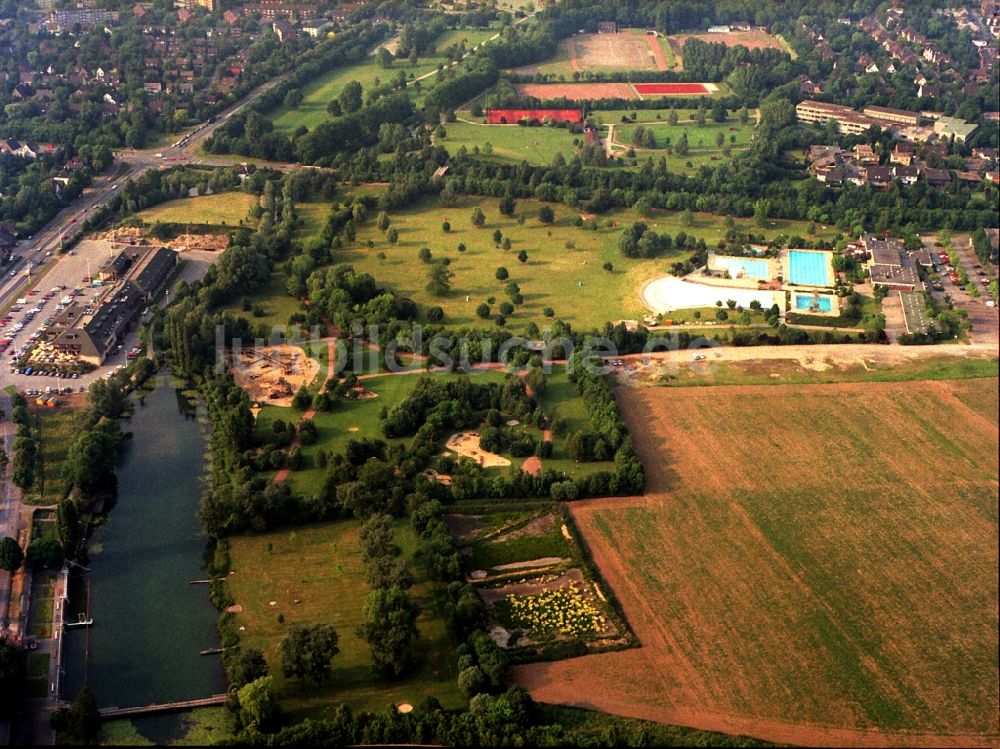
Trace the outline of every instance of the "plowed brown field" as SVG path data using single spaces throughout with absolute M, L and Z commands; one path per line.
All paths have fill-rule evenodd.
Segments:
M 571 512 L 643 646 L 636 650 L 516 667 L 513 678 L 540 700 L 798 744 L 874 746 L 998 745 L 998 484 L 997 379 L 959 381 L 619 390 L 619 404 L 647 470 L 649 493 L 641 498 L 573 502 Z

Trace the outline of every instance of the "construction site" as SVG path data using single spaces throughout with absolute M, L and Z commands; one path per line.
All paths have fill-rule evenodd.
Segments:
M 303 386 L 308 386 L 320 372 L 320 364 L 308 356 L 301 348 L 289 344 L 257 348 L 242 348 L 229 354 L 228 363 L 237 383 L 253 401 L 287 407 L 291 405 L 294 394 Z

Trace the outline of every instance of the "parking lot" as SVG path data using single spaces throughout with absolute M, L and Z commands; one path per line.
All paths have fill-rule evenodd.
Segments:
M 128 350 L 135 345 L 136 333 L 130 332 L 120 351 L 109 358 L 94 371 L 72 378 L 12 372 L 11 366 L 16 358 L 42 337 L 45 330 L 58 313 L 63 302 L 71 294 L 74 301 L 86 303 L 99 295 L 102 289 L 83 280 L 90 274 L 96 274 L 101 264 L 112 255 L 111 242 L 85 239 L 55 263 L 45 275 L 29 285 L 8 311 L 0 315 L 5 321 L 0 329 L 0 345 L 0 387 L 12 385 L 22 392 L 29 390 L 45 392 L 46 388 L 62 391 L 69 387 L 76 391 L 84 390 L 95 380 L 125 364 Z
M 912 334 L 928 332 L 930 325 L 930 319 L 927 314 L 924 298 L 922 292 L 914 292 L 900 291 L 898 293 L 902 308 L 906 331 Z

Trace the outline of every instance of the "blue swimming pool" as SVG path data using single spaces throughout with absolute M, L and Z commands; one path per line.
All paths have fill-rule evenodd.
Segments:
M 763 280 L 770 280 L 770 270 L 768 261 L 736 257 L 720 257 L 716 256 L 716 264 L 729 270 L 731 276 L 736 277 L 741 275 L 748 278 Z
M 789 264 L 789 282 L 795 284 L 813 286 L 827 286 L 831 285 L 829 269 L 829 253 L 823 252 L 790 250 L 788 254 Z
M 800 311 L 823 312 L 832 312 L 833 308 L 831 298 L 827 296 L 816 296 L 804 294 L 795 294 L 795 309 Z

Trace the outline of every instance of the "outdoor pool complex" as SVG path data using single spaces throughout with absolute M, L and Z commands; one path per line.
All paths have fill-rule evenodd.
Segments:
M 802 294 L 795 294 L 795 309 L 799 311 L 814 311 L 828 313 L 833 311 L 832 300 L 827 296 L 817 296 Z
M 789 250 L 788 254 L 789 274 L 789 282 L 796 285 L 819 286 L 826 287 L 832 284 L 829 268 L 830 259 L 829 252 Z
M 761 280 L 770 280 L 770 271 L 768 261 L 737 257 L 716 256 L 714 262 L 718 268 L 728 270 L 732 278 L 737 278 L 741 276 Z

